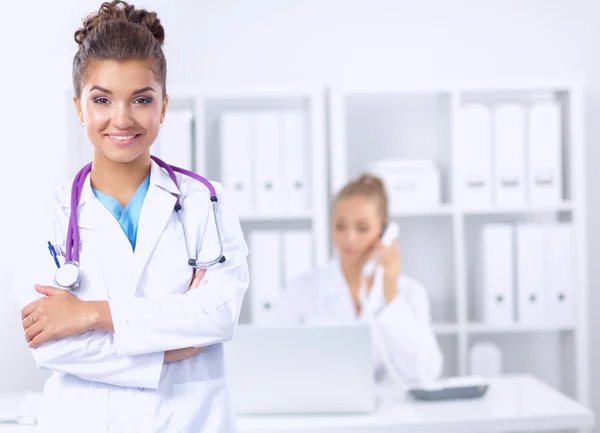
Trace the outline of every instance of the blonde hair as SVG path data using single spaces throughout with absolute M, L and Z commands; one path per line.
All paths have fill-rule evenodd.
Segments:
M 365 174 L 348 183 L 339 191 L 334 200 L 334 205 L 346 198 L 360 196 L 370 199 L 376 202 L 378 212 L 385 224 L 388 220 L 388 199 L 386 190 L 383 182 L 379 177 L 372 175 Z

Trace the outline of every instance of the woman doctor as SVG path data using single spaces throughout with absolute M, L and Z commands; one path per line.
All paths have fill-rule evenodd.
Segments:
M 281 324 L 334 322 L 342 324 L 366 320 L 367 316 L 374 320 L 374 341 L 381 341 L 375 348 L 375 359 L 374 372 L 377 380 L 401 379 L 405 385 L 436 379 L 441 374 L 442 356 L 431 325 L 430 308 L 427 292 L 421 284 L 401 273 L 401 262 L 398 244 L 395 240 L 388 247 L 382 244 L 380 237 L 388 219 L 387 198 L 383 184 L 379 178 L 371 176 L 363 176 L 344 187 L 334 200 L 332 224 L 333 240 L 338 256 L 321 268 L 309 272 L 293 280 L 275 304 L 272 317 L 275 322 Z M 361 277 L 363 265 L 371 258 L 375 258 L 378 265 L 374 274 L 367 277 Z M 366 299 L 361 303 L 361 286 L 367 290 Z
M 76 111 L 95 150 L 90 173 L 82 181 L 75 225 L 81 238 L 79 258 L 81 286 L 72 292 L 54 286 L 56 265 L 46 245 L 64 245 L 72 207 L 71 184 L 58 191 L 48 206 L 48 231 L 30 248 L 41 254 L 39 258 L 28 256 L 27 268 L 16 277 L 15 292 L 22 308 L 23 329 L 37 365 L 54 372 L 45 385 L 42 413 L 38 428 L 43 432 L 224 432 L 236 432 L 224 368 L 223 342 L 232 338 L 248 283 L 247 249 L 240 226 L 224 189 L 215 183 L 218 211 L 214 219 L 209 191 L 205 185 L 183 174 L 174 179 L 150 157 L 150 148 L 167 113 L 166 64 L 162 49 L 165 32 L 156 14 L 118 1 L 102 4 L 98 12 L 89 16 L 74 36 L 78 46 L 72 68 Z M 196 271 L 188 264 L 189 254 L 207 260 L 218 255 L 222 244 L 226 259 L 205 270 Z M 181 203 L 180 222 L 175 208 L 178 197 Z M 222 240 L 216 231 L 218 218 Z M 182 229 L 187 228 L 187 242 Z

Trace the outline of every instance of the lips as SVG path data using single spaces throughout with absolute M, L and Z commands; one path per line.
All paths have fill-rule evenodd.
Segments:
M 123 134 L 122 132 L 118 134 L 106 134 L 106 137 L 115 144 L 122 147 L 130 145 L 137 141 L 138 138 L 142 136 L 142 134 L 132 133 Z

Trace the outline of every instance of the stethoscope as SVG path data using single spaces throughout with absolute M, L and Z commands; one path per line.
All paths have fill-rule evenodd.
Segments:
M 73 181 L 71 189 L 70 214 L 64 251 L 65 261 L 62 267 L 58 261 L 56 251 L 50 242 L 48 246 L 58 268 L 55 275 L 55 282 L 59 287 L 71 291 L 77 290 L 80 286 L 80 271 L 79 267 L 80 249 L 80 237 L 77 219 L 77 209 L 81 192 L 87 176 L 91 172 L 92 162 L 82 168 L 76 175 Z M 162 168 L 166 171 L 173 182 L 179 188 L 175 171 L 186 175 L 204 184 L 210 192 L 210 198 L 220 249 L 218 256 L 212 260 L 200 262 L 197 258 L 191 258 L 186 226 L 180 214 L 182 208 L 179 195 L 175 194 L 176 198 L 174 209 L 181 225 L 188 257 L 188 265 L 197 269 L 206 269 L 216 264 L 225 262 L 224 247 L 217 212 L 217 206 L 218 200 L 213 185 L 205 178 L 185 169 L 169 165 L 155 156 L 150 157 Z

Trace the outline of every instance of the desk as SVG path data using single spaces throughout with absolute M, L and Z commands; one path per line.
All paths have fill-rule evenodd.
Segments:
M 439 402 L 418 402 L 384 391 L 384 398 L 375 413 L 366 415 L 338 416 L 245 416 L 239 418 L 239 433 L 446 433 L 470 433 L 574 430 L 593 427 L 594 417 L 590 410 L 530 375 L 501 376 L 490 381 L 491 387 L 483 399 Z M 0 425 L 0 433 L 35 433 L 35 428 L 30 426 Z M 9 405 L 18 408 L 19 396 L 0 396 L 0 407 L 5 408 Z
M 384 398 L 377 411 L 373 414 L 348 416 L 305 416 L 239 417 L 240 433 L 425 433 L 512 432 L 558 430 L 572 430 L 592 427 L 594 422 L 593 413 L 587 408 L 530 375 L 501 376 L 490 381 L 491 385 L 486 395 L 481 399 L 438 402 L 424 402 L 414 401 L 400 396 Z

